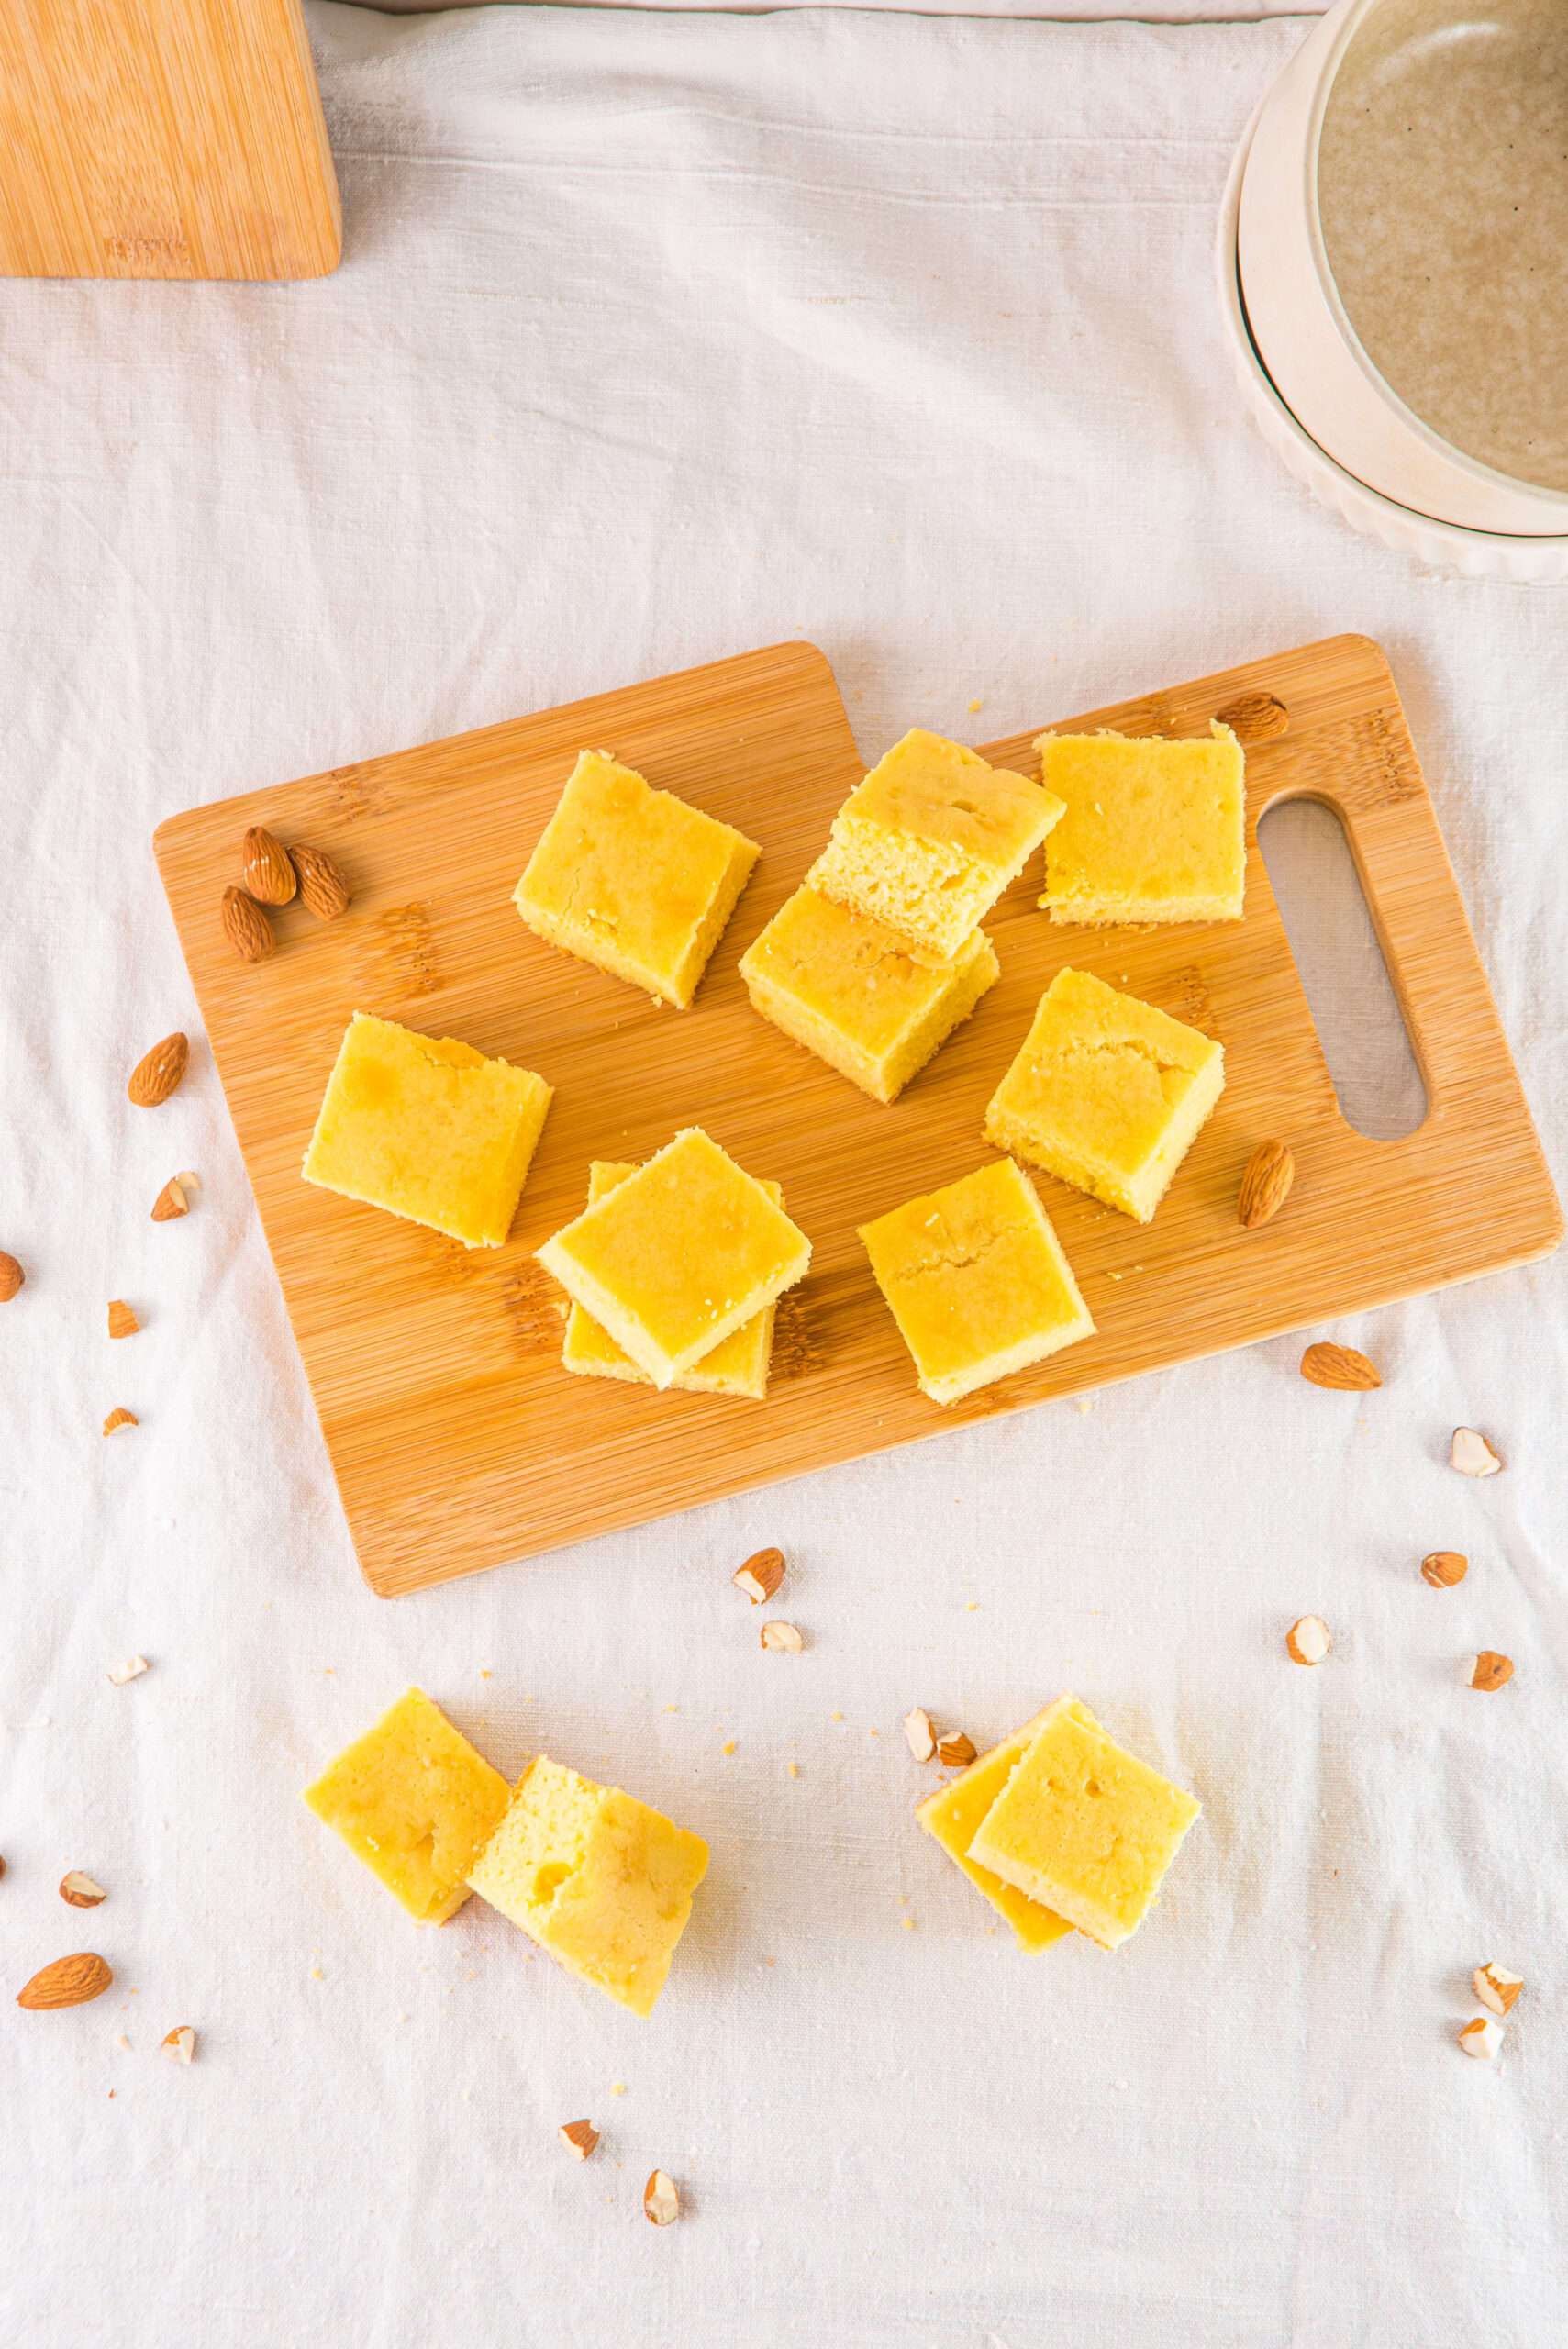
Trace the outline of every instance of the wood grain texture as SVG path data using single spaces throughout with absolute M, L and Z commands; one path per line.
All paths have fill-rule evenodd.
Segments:
M 21 276 L 279 280 L 317 276 L 336 268 L 340 253 L 339 198 L 300 0 L 6 0 L 0 7 L 0 273 Z
M 829 668 L 815 648 L 792 644 L 181 815 L 160 829 L 156 850 L 367 1580 L 393 1594 L 1050 1398 L 1342 1315 L 1547 1252 L 1562 1224 L 1385 662 L 1367 639 L 1344 637 L 1057 724 L 1195 731 L 1247 691 L 1273 693 L 1289 711 L 1287 731 L 1249 751 L 1248 915 L 1240 925 L 1113 931 L 1057 929 L 1037 909 L 1039 858 L 990 918 L 1003 977 L 894 1108 L 877 1106 L 751 1012 L 736 963 L 814 858 L 838 805 L 863 771 Z M 1227 1045 L 1227 1092 L 1147 1229 L 1042 1174 L 1037 1181 L 1098 1326 L 1098 1335 L 943 1412 L 925 1399 L 855 1237 L 855 1225 L 986 1161 L 982 1112 L 1055 969 L 1072 962 L 1214 1033 Z M 810 1276 L 781 1308 L 773 1392 L 764 1405 L 574 1379 L 560 1369 L 561 1299 L 531 1252 L 584 1206 L 590 1159 L 640 1159 L 695 1120 L 759 1175 L 777 1179 L 816 1251 Z M 501 1053 L 545 1074 L 558 1094 L 508 1244 L 479 1252 L 305 1186 L 298 1167 L 344 1025 L 357 1008 Z M 517 920 L 509 895 L 579 750 L 600 746 L 762 842 L 764 852 L 690 1010 L 668 1009 L 543 944 Z M 1404 1141 L 1368 1141 L 1342 1121 L 1256 842 L 1257 817 L 1282 796 L 1321 798 L 1343 817 L 1429 1089 L 1429 1118 Z M 296 907 L 278 909 L 279 952 L 257 967 L 238 963 L 220 930 L 217 903 L 254 822 L 338 856 L 355 892 L 350 913 L 325 929 Z M 1252 1233 L 1236 1221 L 1239 1181 L 1257 1141 L 1288 1141 L 1298 1174 L 1285 1210 Z M 988 757 L 1031 774 L 1036 773 L 1031 730 L 985 747 Z

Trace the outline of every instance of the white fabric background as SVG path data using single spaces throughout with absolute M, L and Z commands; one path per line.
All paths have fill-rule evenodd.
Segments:
M 1211 223 L 1233 140 L 1302 27 L 1086 28 L 841 14 L 681 17 L 508 9 L 410 23 L 322 6 L 312 16 L 347 206 L 347 259 L 334 280 L 295 287 L 0 284 L 1 1237 L 30 1278 L 0 1319 L 1 1851 L 0 2337 L 17 2349 L 528 2344 L 530 2349 L 1469 2349 L 1559 2343 L 1565 2300 L 1564 1281 L 1552 1263 L 1325 1331 L 1372 1350 L 1388 1383 L 1370 1398 L 1309 1389 L 1285 1341 L 994 1424 L 388 1607 L 363 1592 L 209 1058 L 155 1115 L 123 1098 L 139 1052 L 195 1012 L 147 842 L 172 809 L 805 630 L 828 651 L 868 751 L 913 720 L 984 737 L 1346 627 L 1387 645 L 1548 1150 L 1563 1167 L 1562 774 L 1568 734 L 1561 594 L 1425 577 L 1310 506 L 1237 412 L 1209 295 Z M 539 1746 L 655 1800 L 710 1839 L 714 1864 L 658 2016 L 642 2025 L 576 1986 L 479 1906 L 420 1936 L 297 1801 L 308 1775 L 415 1678 L 508 1771 Z M 1207 1807 L 1145 1932 L 1113 1959 L 1079 1942 L 1026 1961 L 909 1816 L 924 1787 L 897 1729 L 913 1702 L 988 1741 L 1066 1687 Z M 785 1548 L 805 1657 L 763 1657 L 731 1568 L 762 1542 Z M 1470 1967 L 1496 1954 L 1529 1979 L 1497 2067 L 1459 2054 Z M 85 1944 L 111 1957 L 114 1992 L 72 2014 L 21 2014 L 9 1994 L 44 1959 Z M 1475 1486 L 1443 1464 L 1456 1419 L 1491 1431 L 1509 1470 Z M 655 2162 L 684 2181 L 689 2216 L 655 2233 L 639 2202 Z M 1307 1609 L 1334 1628 L 1327 1668 L 1289 1666 L 1282 1634 Z M 206 1186 L 187 1222 L 152 1227 L 154 1191 L 186 1164 Z M 1484 1643 L 1518 1660 L 1504 1695 L 1470 1693 L 1462 1661 Z M 112 1898 L 78 1919 L 53 1891 L 68 1865 L 95 1872 Z M 1462 1588 L 1433 1594 L 1415 1564 L 1434 1545 L 1472 1554 Z M 582 2113 L 606 2132 L 586 2168 L 553 2135 Z M 146 1309 L 143 1337 L 106 1343 L 110 1295 Z M 202 2035 L 188 2073 L 155 2053 L 183 2021 Z M 105 1668 L 139 1647 L 153 1670 L 117 1690 Z M 99 1421 L 123 1401 L 143 1424 L 106 1444 Z

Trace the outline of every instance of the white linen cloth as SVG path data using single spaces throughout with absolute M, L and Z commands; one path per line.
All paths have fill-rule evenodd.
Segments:
M 0 1238 L 29 1276 L 0 1318 L 5 2130 L 0 2132 L 0 2337 L 14 2349 L 1532 2349 L 1562 2340 L 1567 1812 L 1563 1273 L 1554 1262 L 1324 1330 L 1376 1356 L 1380 1394 L 1318 1392 L 1286 1341 L 1019 1416 L 387 1606 L 364 1592 L 208 1054 L 158 1112 L 128 1106 L 125 1074 L 155 1037 L 198 1022 L 148 843 L 179 807 L 805 631 L 829 652 L 868 753 L 917 720 L 979 740 L 1348 627 L 1388 647 L 1515 1049 L 1557 1167 L 1567 1145 L 1561 899 L 1568 722 L 1560 594 L 1424 575 L 1314 507 L 1257 440 L 1230 388 L 1209 288 L 1213 217 L 1234 140 L 1303 27 L 1073 28 L 836 13 L 685 17 L 506 9 L 409 23 L 326 6 L 311 16 L 347 207 L 341 272 L 307 285 L 0 284 Z M 318 1765 L 416 1679 L 510 1773 L 539 1747 L 657 1803 L 709 1839 L 713 1864 L 657 2016 L 641 2024 L 565 1976 L 481 1904 L 420 1935 L 297 1799 Z M 912 1704 L 987 1742 L 1067 1687 L 1207 1806 L 1148 1926 L 1115 1957 L 1077 1940 L 1028 1960 L 910 1816 L 928 1787 L 898 1730 Z M 1529 1982 L 1496 2065 L 1458 2052 L 1471 1967 L 1495 1956 Z M 777 1609 L 810 1633 L 803 1657 L 764 1655 L 731 1570 L 771 1542 L 791 1561 Z M 37 1965 L 77 1947 L 110 1957 L 114 1990 L 74 2012 L 24 2014 L 11 1996 Z M 1480 1486 L 1445 1465 L 1455 1421 L 1486 1429 L 1509 1464 Z M 1284 1630 L 1310 1609 L 1333 1630 L 1326 1668 L 1287 1663 Z M 655 2164 L 681 2180 L 687 2215 L 655 2232 L 639 2202 Z M 186 1165 L 205 1185 L 187 1221 L 153 1227 L 152 1195 Z M 1473 1694 L 1463 1664 L 1484 1644 L 1517 1659 L 1507 1691 Z M 1470 1554 L 1468 1580 L 1433 1593 L 1417 1564 L 1435 1546 Z M 109 1888 L 91 1913 L 55 1896 L 69 1865 Z M 584 2114 L 605 2141 L 579 2167 L 554 2132 Z M 144 1335 L 106 1341 L 111 1296 L 144 1312 Z M 200 2034 L 189 2071 L 156 2053 L 181 2022 Z M 105 1671 L 137 1649 L 152 1668 L 122 1688 Z M 142 1424 L 102 1442 L 114 1404 Z

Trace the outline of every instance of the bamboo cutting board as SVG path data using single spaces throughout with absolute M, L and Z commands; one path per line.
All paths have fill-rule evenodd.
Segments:
M 339 194 L 300 0 L 6 0 L 0 6 L 0 275 L 277 280 L 314 277 L 336 268 L 341 249 Z
M 160 828 L 156 851 L 367 1580 L 388 1596 L 1052 1397 L 1343 1315 L 1549 1251 L 1562 1223 L 1385 662 L 1371 640 L 1349 635 L 1058 724 L 1191 735 L 1244 695 L 1273 695 L 1287 728 L 1250 749 L 1247 917 L 1240 925 L 1104 931 L 1057 929 L 1037 909 L 1039 859 L 988 920 L 1003 977 L 895 1106 L 879 1107 L 751 1013 L 736 966 L 742 951 L 803 875 L 862 765 L 827 662 L 796 642 L 186 813 Z M 942 1412 L 925 1399 L 855 1238 L 855 1225 L 988 1159 L 981 1117 L 1054 970 L 1071 961 L 1218 1036 L 1227 1048 L 1227 1090 L 1151 1226 L 1142 1228 L 1042 1174 L 1038 1177 L 1099 1334 Z M 780 1309 L 773 1388 L 763 1405 L 572 1378 L 560 1369 L 561 1298 L 531 1252 L 583 1208 L 591 1158 L 640 1159 L 696 1121 L 755 1174 L 776 1179 L 816 1250 L 810 1275 Z M 479 1252 L 303 1184 L 299 1164 L 344 1026 L 356 1008 L 467 1041 L 542 1073 L 558 1092 L 508 1244 Z M 690 1011 L 675 1012 L 546 946 L 518 921 L 509 896 L 579 749 L 602 746 L 761 842 L 764 852 Z M 1367 1141 L 1341 1119 L 1255 839 L 1265 807 L 1296 795 L 1327 801 L 1343 818 L 1428 1088 L 1429 1118 L 1404 1141 Z M 338 856 L 354 890 L 349 915 L 325 929 L 296 906 L 276 916 L 280 951 L 261 966 L 238 963 L 219 929 L 218 902 L 252 822 Z M 1251 1234 L 1235 1221 L 1239 1177 L 1258 1140 L 1288 1140 L 1299 1169 L 1286 1210 Z M 991 760 L 1037 773 L 1029 738 L 1053 720 L 1046 709 L 1028 732 L 985 747 Z

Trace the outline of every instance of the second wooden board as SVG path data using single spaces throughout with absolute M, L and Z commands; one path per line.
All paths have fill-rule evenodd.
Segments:
M 1057 928 L 1038 908 L 1039 859 L 987 922 L 1003 975 L 972 1019 L 891 1108 L 865 1097 L 750 1010 L 736 963 L 797 883 L 862 766 L 827 661 L 813 647 L 782 646 L 173 818 L 160 829 L 157 853 L 367 1580 L 388 1596 L 1012 1409 L 1383 1303 L 1549 1251 L 1562 1220 L 1385 662 L 1375 644 L 1347 636 L 1070 719 L 1043 712 L 1029 733 L 986 746 L 986 756 L 1038 774 L 1030 736 L 1051 723 L 1186 736 L 1247 696 L 1274 697 L 1285 729 L 1249 748 L 1249 863 L 1244 921 L 1213 928 L 1099 931 Z M 963 1174 L 993 1155 L 981 1138 L 984 1106 L 1054 971 L 1070 962 L 1126 987 L 1219 1038 L 1227 1048 L 1227 1091 L 1151 1226 L 1144 1229 L 1047 1176 L 1037 1177 L 1097 1325 L 1096 1336 L 943 1412 L 917 1392 L 912 1366 L 875 1287 L 854 1229 L 918 1191 Z M 793 1216 L 814 1243 L 812 1270 L 781 1310 L 773 1388 L 765 1405 L 573 1378 L 560 1369 L 561 1299 L 531 1252 L 583 1207 L 592 1158 L 641 1159 L 688 1123 L 702 1124 L 751 1172 L 782 1183 Z M 466 1252 L 455 1242 L 305 1185 L 299 1163 L 343 1028 L 355 1008 L 457 1038 L 539 1071 L 558 1089 L 510 1241 L 500 1251 Z M 521 926 L 509 899 L 578 750 L 600 746 L 746 832 L 764 852 L 694 1003 L 684 1014 L 552 951 Z M 1289 796 L 1330 804 L 1342 817 L 1426 1082 L 1429 1113 L 1418 1131 L 1396 1141 L 1371 1141 L 1341 1119 L 1257 844 L 1256 825 L 1267 807 Z M 340 859 L 354 889 L 350 912 L 323 929 L 296 906 L 279 917 L 280 951 L 259 966 L 239 963 L 224 940 L 217 907 L 248 825 L 319 846 Z M 1253 1146 L 1266 1136 L 1287 1141 L 1299 1164 L 1287 1208 L 1257 1232 L 1237 1224 L 1239 1178 Z

